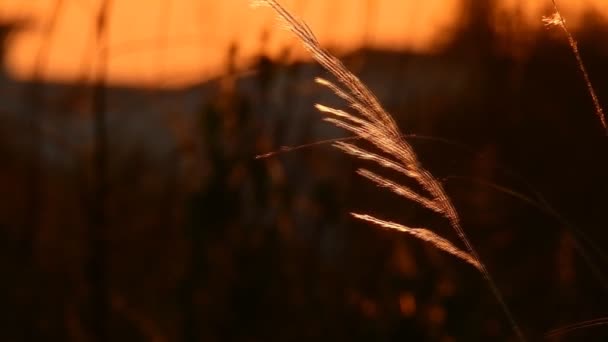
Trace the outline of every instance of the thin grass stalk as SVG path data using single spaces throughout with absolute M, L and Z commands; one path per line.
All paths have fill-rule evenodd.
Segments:
M 575 323 L 551 330 L 545 334 L 545 338 L 554 338 L 560 336 L 582 329 L 586 328 L 599 326 L 608 325 L 608 317 L 603 317 L 601 318 L 593 319 Z
M 606 134 L 608 135 L 608 125 L 606 121 L 605 113 L 594 88 L 584 62 L 579 51 L 578 44 L 568 28 L 566 22 L 559 9 L 556 0 L 552 0 L 553 7 L 555 12 L 552 17 L 544 17 L 543 20 L 547 26 L 552 25 L 559 26 L 564 31 L 570 47 L 575 57 L 579 69 L 583 77 L 589 94 L 593 102 L 595 113 L 599 120 Z
M 29 259 L 33 258 L 33 241 L 41 224 L 40 219 L 40 213 L 42 209 L 43 196 L 42 191 L 43 186 L 42 161 L 42 151 L 43 137 L 41 117 L 43 106 L 43 74 L 47 66 L 53 42 L 53 36 L 63 4 L 63 0 L 56 0 L 53 5 L 48 21 L 45 26 L 43 38 L 35 56 L 34 66 L 30 78 L 31 81 L 25 86 L 24 98 L 25 116 L 28 117 L 28 124 L 30 132 L 31 154 L 31 164 L 28 171 L 28 206 L 25 231 L 24 243 L 25 258 Z
M 22 321 L 22 339 L 27 340 L 36 339 L 39 333 L 39 329 L 37 320 L 39 315 L 35 308 L 39 306 L 42 299 L 36 284 L 32 280 L 37 268 L 35 257 L 35 242 L 42 227 L 41 214 L 44 204 L 44 189 L 45 181 L 43 169 L 43 156 L 42 152 L 44 141 L 42 123 L 44 107 L 44 92 L 43 75 L 48 64 L 49 56 L 54 41 L 53 39 L 59 17 L 63 9 L 63 0 L 55 0 L 52 6 L 48 20 L 45 24 L 41 42 L 35 54 L 33 70 L 30 76 L 30 81 L 24 86 L 23 103 L 24 116 L 27 120 L 30 148 L 29 163 L 27 171 L 27 209 L 19 244 L 20 257 L 23 264 L 21 274 L 24 278 L 24 283 L 29 284 L 29 297 L 24 308 L 25 316 Z
M 89 203 L 90 207 L 88 239 L 89 246 L 88 257 L 85 264 L 85 273 L 90 290 L 86 321 L 91 340 L 98 342 L 104 342 L 109 340 L 109 316 L 110 318 L 108 279 L 108 253 L 107 249 L 108 237 L 108 229 L 106 213 L 108 180 L 107 163 L 108 154 L 107 139 L 107 94 L 106 89 L 107 67 L 109 52 L 107 48 L 108 34 L 108 19 L 113 0 L 103 0 L 100 6 L 96 22 L 96 32 L 97 46 L 99 47 L 96 80 L 93 90 L 93 97 L 94 153 L 93 160 L 94 172 L 93 189 Z

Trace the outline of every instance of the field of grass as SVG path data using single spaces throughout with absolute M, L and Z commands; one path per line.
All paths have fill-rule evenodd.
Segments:
M 605 221 L 608 189 L 608 144 L 604 106 L 608 97 L 607 20 L 591 10 L 579 30 L 568 27 L 555 2 L 548 1 L 543 30 L 533 31 L 509 17 L 511 25 L 495 26 L 492 3 L 466 2 L 468 11 L 452 40 L 433 53 L 364 48 L 338 57 L 316 41 L 315 30 L 276 0 L 256 0 L 250 16 L 272 11 L 281 19 L 269 31 L 286 29 L 308 50 L 315 62 L 290 60 L 290 46 L 279 60 L 262 54 L 242 69 L 238 44 L 228 48 L 222 75 L 199 84 L 176 89 L 115 85 L 107 77 L 112 54 L 102 48 L 89 77 L 77 82 L 51 82 L 41 80 L 50 46 L 42 44 L 36 56 L 37 65 L 29 80 L 16 80 L 3 71 L 0 75 L 0 190 L 0 302 L 4 303 L 0 341 L 387 341 L 605 341 L 608 337 L 608 238 Z M 107 46 L 110 0 L 103 0 L 95 18 L 95 45 Z M 2 57 L 11 46 L 10 34 L 18 27 L 1 25 Z M 62 23 L 58 12 L 48 27 Z

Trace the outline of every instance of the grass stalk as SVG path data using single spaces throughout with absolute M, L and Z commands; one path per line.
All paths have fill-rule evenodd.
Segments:
M 556 0 L 552 0 L 552 4 L 555 12 L 551 17 L 544 17 L 543 22 L 548 26 L 552 25 L 561 27 L 560 28 L 564 31 L 571 49 L 575 57 L 579 69 L 583 77 L 594 106 L 596 116 L 597 116 L 606 134 L 608 135 L 608 126 L 606 120 L 605 114 L 590 78 L 580 53 L 577 42 L 566 25 L 566 22 L 559 9 Z
M 86 323 L 92 340 L 98 342 L 104 342 L 109 340 L 109 315 L 110 317 L 108 278 L 108 239 L 106 210 L 107 204 L 108 174 L 107 160 L 108 156 L 107 139 L 107 95 L 106 86 L 108 57 L 109 53 L 107 48 L 108 32 L 108 21 L 112 0 L 103 0 L 100 6 L 96 22 L 96 35 L 98 51 L 98 60 L 96 74 L 96 80 L 93 90 L 93 100 L 94 150 L 93 162 L 94 176 L 93 187 L 90 202 L 88 241 L 89 245 L 88 257 L 85 266 L 85 273 L 90 291 L 87 309 Z

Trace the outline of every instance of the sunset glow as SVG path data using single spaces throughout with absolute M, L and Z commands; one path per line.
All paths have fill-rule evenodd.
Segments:
M 131 0 L 127 1 L 113 1 L 109 24 L 109 80 L 115 83 L 162 86 L 177 86 L 192 83 L 217 75 L 224 64 L 229 45 L 235 44 L 238 48 L 238 63 L 243 65 L 261 52 L 276 56 L 286 47 L 291 47 L 290 58 L 308 58 L 289 35 L 276 29 L 276 23 L 269 10 L 249 8 L 248 0 L 202 1 L 170 0 Z M 449 34 L 459 19 L 462 0 L 399 1 L 395 0 L 364 1 L 340 0 L 329 1 L 317 0 L 284 0 L 284 4 L 305 19 L 318 35 L 322 43 L 342 51 L 349 51 L 362 46 L 370 46 L 388 49 L 432 50 L 450 38 Z M 51 34 L 44 33 L 57 0 L 5 0 L 0 3 L 0 17 L 4 20 L 24 19 L 28 25 L 15 35 L 9 50 L 8 63 L 9 73 L 14 77 L 22 79 L 31 77 L 32 67 L 42 40 L 49 35 L 49 51 L 42 75 L 45 79 L 69 81 L 85 77 L 89 79 L 99 47 L 95 47 L 94 30 L 95 16 L 101 0 L 61 0 L 56 26 Z M 519 10 L 529 24 L 542 27 L 541 17 L 551 13 L 549 0 L 522 1 L 501 0 L 499 8 L 508 12 Z M 575 27 L 586 10 L 608 13 L 608 2 L 601 0 L 571 0 L 561 2 L 562 11 L 570 26 Z

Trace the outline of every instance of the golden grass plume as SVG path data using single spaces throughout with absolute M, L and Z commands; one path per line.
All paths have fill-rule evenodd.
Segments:
M 316 79 L 317 83 L 328 88 L 339 97 L 347 102 L 351 111 L 342 110 L 319 104 L 315 105 L 319 111 L 327 115 L 324 120 L 353 133 L 361 139 L 375 146 L 384 156 L 346 142 L 336 142 L 332 145 L 348 154 L 360 159 L 374 162 L 380 166 L 398 172 L 418 184 L 424 191 L 420 192 L 385 178 L 365 169 L 361 169 L 357 172 L 380 187 L 385 188 L 403 197 L 419 204 L 446 218 L 466 248 L 462 250 L 446 239 L 425 228 L 412 228 L 364 214 L 352 213 L 354 217 L 380 227 L 407 233 L 465 261 L 478 269 L 486 280 L 506 315 L 519 341 L 525 341 L 524 336 L 489 273 L 461 227 L 459 215 L 440 182 L 421 165 L 412 147 L 403 137 L 394 119 L 383 108 L 376 97 L 363 82 L 345 67 L 341 61 L 321 47 L 313 32 L 305 23 L 294 16 L 275 0 L 251 0 L 253 6 L 267 6 L 274 10 L 287 29 L 294 33 L 315 60 L 336 78 L 337 83 L 321 78 Z

